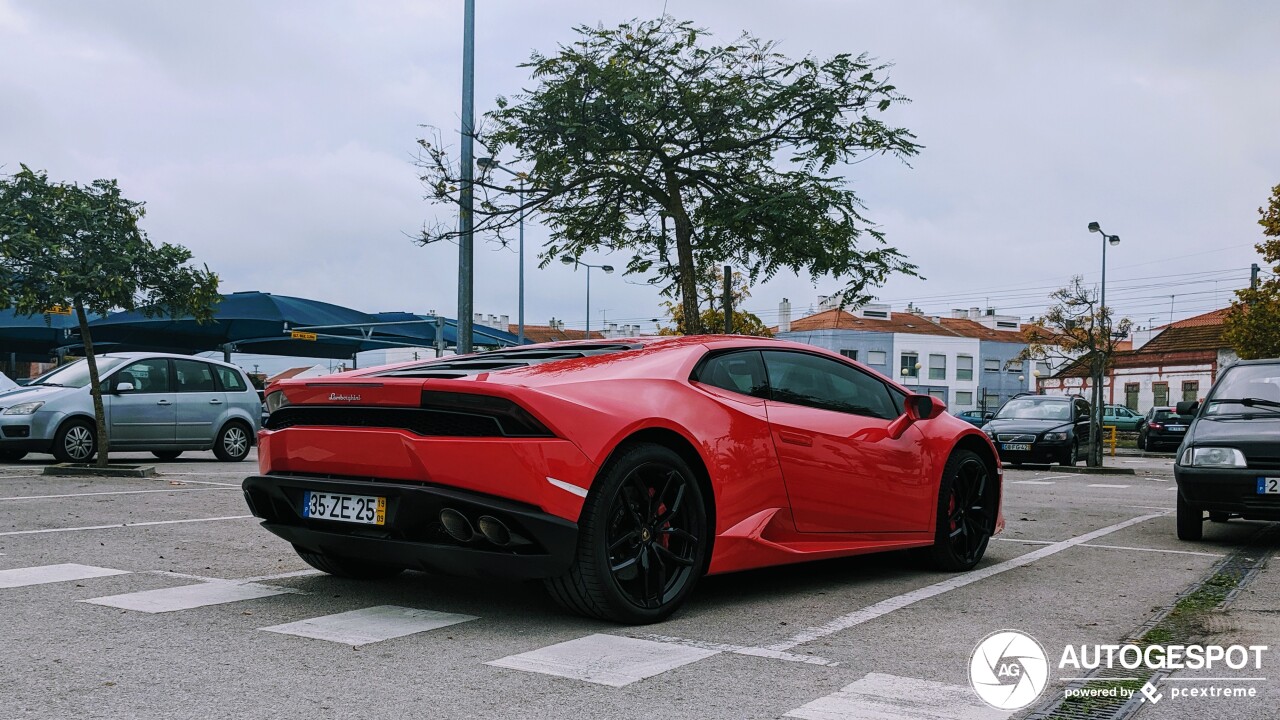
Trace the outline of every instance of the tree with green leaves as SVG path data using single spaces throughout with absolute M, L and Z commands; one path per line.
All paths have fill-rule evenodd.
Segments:
M 1269 269 L 1270 277 L 1262 280 L 1254 287 L 1239 291 L 1224 321 L 1224 337 L 1241 359 L 1280 358 L 1280 185 L 1274 186 L 1267 207 L 1259 208 L 1260 221 L 1266 239 L 1255 246 Z
M 726 333 L 723 303 L 724 277 L 723 271 L 716 269 L 713 273 L 698 284 L 699 296 L 699 307 L 707 306 L 701 313 L 702 332 L 718 334 Z M 751 296 L 748 286 L 741 275 L 735 275 L 731 295 L 733 329 L 727 332 L 731 334 L 765 337 L 772 337 L 772 332 L 758 316 L 743 309 L 745 301 Z M 661 327 L 658 335 L 686 335 L 683 305 L 668 300 L 663 303 L 674 327 Z
M 907 101 L 887 79 L 888 66 L 861 55 L 791 59 L 777 52 L 777 44 L 744 34 L 731 44 L 712 44 L 707 31 L 668 16 L 610 27 L 577 27 L 578 39 L 549 55 L 534 53 L 527 64 L 536 86 L 512 98 L 499 97 L 475 139 L 507 167 L 523 168 L 528 178 L 523 204 L 510 181 L 481 175 L 472 185 L 478 199 L 473 217 L 475 232 L 503 235 L 525 212 L 538 212 L 552 232 L 541 254 L 542 266 L 561 256 L 610 251 L 630 253 L 627 274 L 648 274 L 668 297 L 678 297 L 689 334 L 704 331 L 696 287 L 714 268 L 727 263 L 743 269 L 751 285 L 785 270 L 844 281 L 843 300 L 857 304 L 893 273 L 915 274 L 916 269 L 863 214 L 865 208 L 842 173 L 848 165 L 882 153 L 905 161 L 920 150 L 913 134 L 882 119 L 892 106 Z M 437 137 L 420 141 L 419 161 L 429 201 L 457 204 L 461 173 Z M 451 220 L 423 230 L 422 243 L 457 238 L 456 224 Z
M 97 465 L 104 468 L 108 464 L 109 440 L 104 415 L 100 381 L 88 316 L 103 315 L 114 310 L 139 310 L 149 315 L 191 315 L 202 322 L 212 319 L 212 304 L 217 301 L 218 276 L 207 269 L 187 265 L 193 255 L 185 247 L 169 244 L 153 245 L 137 224 L 144 215 L 144 204 L 124 198 L 115 180 L 97 180 L 87 186 L 49 181 L 46 173 L 33 171 L 23 165 L 21 171 L 0 181 L 0 309 L 13 308 L 18 315 L 44 314 L 57 305 L 75 311 L 88 365 L 96 421 Z
M 1027 346 L 1020 355 L 1021 359 L 1049 360 L 1055 365 L 1064 360 L 1087 364 L 1092 380 L 1091 400 L 1090 437 L 1095 439 L 1085 463 L 1092 467 L 1102 466 L 1101 430 L 1105 404 L 1102 389 L 1104 374 L 1109 367 L 1119 345 L 1129 334 L 1133 324 L 1127 317 L 1115 322 L 1110 307 L 1100 307 L 1098 293 L 1084 286 L 1081 276 L 1074 276 L 1069 286 L 1055 291 L 1049 296 L 1054 302 L 1043 317 L 1033 318 L 1023 334 Z

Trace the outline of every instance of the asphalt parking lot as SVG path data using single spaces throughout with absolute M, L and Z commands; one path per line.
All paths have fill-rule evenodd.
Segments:
M 1005 470 L 1005 528 L 974 573 L 933 573 L 902 552 L 706 578 L 687 607 L 663 624 L 632 629 L 566 615 L 536 585 L 462 580 L 411 572 L 388 581 L 362 582 L 325 577 L 306 566 L 284 542 L 257 527 L 244 505 L 238 483 L 257 463 L 217 464 L 208 453 L 189 453 L 176 462 L 157 463 L 159 478 L 120 479 L 43 477 L 40 456 L 0 467 L 0 663 L 0 718 L 326 718 L 359 717 L 500 718 L 990 718 L 1027 716 L 985 708 L 968 687 L 968 664 L 976 643 L 994 631 L 1014 628 L 1036 637 L 1053 659 L 1067 645 L 1117 642 L 1133 633 L 1266 526 L 1238 521 L 1207 527 L 1203 544 L 1175 539 L 1172 458 L 1116 458 L 1108 463 L 1137 469 L 1132 476 L 1070 474 L 1032 467 Z M 1271 674 L 1253 699 L 1228 706 L 1233 719 L 1280 715 L 1279 670 L 1271 659 Z M 1139 717 L 1219 717 L 1225 706 L 1168 701 L 1141 709 Z M 1262 619 L 1277 606 L 1275 569 L 1269 567 L 1249 590 L 1248 607 Z M 1246 614 L 1223 629 L 1256 643 L 1280 645 L 1275 623 L 1256 627 Z M 1061 693 L 1066 681 L 1055 675 L 1043 697 Z

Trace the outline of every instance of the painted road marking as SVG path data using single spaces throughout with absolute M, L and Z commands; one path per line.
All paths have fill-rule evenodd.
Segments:
M 866 718 L 878 720 L 1003 720 L 1013 713 L 994 709 L 982 702 L 970 687 L 943 684 L 939 682 L 879 673 L 872 673 L 830 695 L 811 702 L 787 713 L 784 717 L 808 720 L 847 720 Z
M 128 575 L 129 571 L 75 564 L 57 564 L 52 565 L 0 570 L 0 588 L 12 588 L 40 584 L 70 581 L 124 574 Z
M 162 613 L 253 599 L 294 592 L 290 589 L 254 584 L 221 583 L 205 583 L 152 590 L 88 599 L 81 602 L 149 613 Z
M 1053 481 L 1027 480 L 1023 480 L 1019 481 L 1012 481 L 1012 484 L 1044 485 L 1052 485 L 1056 483 Z
M 653 634 L 640 635 L 640 638 L 657 642 L 681 645 L 708 650 L 801 663 L 828 666 L 836 666 L 840 663 L 819 656 L 767 650 L 763 648 L 744 646 Z
M 1102 484 L 1097 483 L 1093 484 L 1090 484 L 1086 487 L 1099 488 L 1107 488 L 1122 489 L 1131 487 L 1131 485 L 1125 484 Z
M 32 500 L 43 499 L 57 499 L 96 496 L 123 495 L 154 493 L 167 493 L 213 491 L 225 491 L 239 488 L 229 487 L 217 487 L 212 488 L 166 489 L 120 491 L 109 491 L 48 495 L 5 497 L 0 499 L 0 501 Z
M 212 485 L 241 488 L 241 483 L 227 483 L 210 481 L 188 480 L 182 480 L 181 482 L 187 483 Z M 177 476 L 181 476 L 185 477 L 190 476 L 208 476 L 209 473 L 170 473 L 161 473 L 161 477 Z
M 1082 543 L 1079 547 L 1148 552 L 1154 552 L 1211 557 L 1224 557 L 1224 554 L 1155 548 L 1149 548 L 1129 546 L 1119 546 L 1088 543 Z M 992 538 L 998 541 L 1038 545 L 1053 545 L 1053 541 L 1032 540 L 1012 538 Z
M 622 687 L 684 665 L 716 655 L 718 651 L 612 635 L 594 634 L 585 637 L 506 657 L 485 663 L 492 666 L 569 678 L 614 687 Z
M 298 636 L 358 646 L 432 630 L 478 619 L 474 616 L 387 605 L 382 605 L 308 619 L 290 623 L 261 628 L 262 631 Z
M 112 529 L 127 527 L 139 527 L 232 520 L 250 519 L 252 515 L 243 515 L 239 516 L 227 516 L 217 517 L 131 523 L 63 528 L 53 528 L 33 530 L 13 531 L 0 532 L 0 536 L 12 536 L 67 532 Z
M 890 598 L 837 618 L 823 625 L 810 628 L 784 641 L 766 646 L 770 650 L 789 651 L 799 645 L 813 641 L 870 621 L 916 603 L 1017 568 L 1148 520 L 1164 516 L 1159 513 L 1137 517 L 1041 548 L 1008 560 Z

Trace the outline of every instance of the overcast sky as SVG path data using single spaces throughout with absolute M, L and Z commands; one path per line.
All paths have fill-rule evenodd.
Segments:
M 1098 281 L 1102 238 L 1085 230 L 1091 220 L 1124 239 L 1108 252 L 1108 300 L 1140 325 L 1169 319 L 1184 316 L 1226 305 L 1256 260 L 1257 210 L 1280 179 L 1280 55 L 1275 40 L 1280 4 L 1270 2 L 864 2 L 849 0 L 634 0 L 627 2 L 478 0 L 475 102 L 480 113 L 531 83 L 518 63 L 573 39 L 573 26 L 670 15 L 695 21 L 726 41 L 744 30 L 777 41 L 789 56 L 864 52 L 893 63 L 892 80 L 914 102 L 894 110 L 890 120 L 912 129 L 925 147 L 910 169 L 889 158 L 874 159 L 846 171 L 872 218 L 928 279 L 895 278 L 877 293 L 899 310 L 910 300 L 929 311 L 988 305 L 1025 318 L 1043 312 L 1048 292 L 1076 274 Z M 446 209 L 426 204 L 411 156 L 424 124 L 455 132 L 460 114 L 462 0 L 232 2 L 0 0 L 0 173 L 28 164 L 66 182 L 118 177 L 126 196 L 148 204 L 144 226 L 153 240 L 184 244 L 221 276 L 223 291 L 258 290 L 325 300 L 367 311 L 456 312 L 456 245 L 417 247 L 409 239 L 425 221 L 447 219 Z M 554 316 L 579 329 L 585 324 L 585 278 L 558 263 L 539 271 L 530 253 L 525 321 L 541 325 Z M 640 278 L 592 274 L 592 321 L 648 322 L 661 314 L 658 294 Z M 516 317 L 516 254 L 477 238 L 475 310 Z M 801 312 L 843 283 L 780 277 L 755 289 L 747 307 L 772 324 L 782 296 Z M 546 238 L 534 217 L 526 233 L 532 249 Z

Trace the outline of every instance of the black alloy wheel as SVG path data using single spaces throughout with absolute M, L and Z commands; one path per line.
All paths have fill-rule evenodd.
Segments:
M 580 613 L 622 623 L 639 624 L 657 622 L 667 617 L 682 604 L 706 568 L 711 536 L 702 491 L 692 470 L 677 453 L 661 445 L 638 444 L 621 451 L 597 479 L 581 515 L 578 553 L 568 575 L 546 581 L 552 596 L 565 607 Z
M 995 528 L 996 514 L 997 481 L 992 478 L 989 467 L 977 454 L 967 450 L 957 450 L 949 459 L 944 469 L 940 490 L 937 529 L 931 554 L 934 565 L 940 569 L 950 571 L 968 570 L 975 566 L 982 558 Z
M 1079 456 L 1079 448 L 1078 441 L 1073 440 L 1072 444 L 1065 454 L 1063 462 L 1061 464 L 1065 466 L 1075 466 L 1078 464 Z

